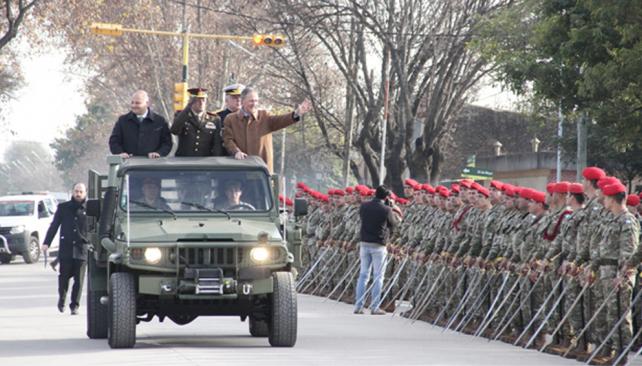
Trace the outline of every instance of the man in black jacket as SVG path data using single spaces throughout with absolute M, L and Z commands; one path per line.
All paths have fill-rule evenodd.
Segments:
M 88 241 L 87 236 L 86 197 L 86 186 L 82 183 L 76 183 L 73 190 L 73 198 L 69 201 L 60 203 L 45 237 L 42 248 L 46 252 L 60 227 L 58 259 L 60 263 L 58 286 L 59 297 L 58 310 L 63 313 L 70 278 L 74 278 L 70 303 L 71 314 L 75 316 L 78 312 L 79 303 L 81 296 L 86 266 Z
M 356 289 L 355 314 L 363 314 L 364 301 L 367 294 L 366 289 L 370 274 L 371 266 L 373 273 L 373 281 L 370 307 L 372 315 L 382 315 L 386 312 L 379 308 L 381 301 L 381 291 L 383 285 L 387 252 L 385 242 L 389 232 L 395 228 L 399 222 L 398 215 L 399 211 L 389 199 L 390 192 L 384 185 L 377 187 L 374 200 L 362 203 L 360 209 L 361 224 L 360 239 L 360 259 L 361 263 L 359 276 Z
M 153 112 L 149 107 L 149 98 L 146 92 L 141 90 L 136 92 L 132 97 L 130 112 L 119 117 L 112 131 L 109 141 L 110 150 L 112 154 L 120 155 L 124 158 L 128 158 L 132 156 L 145 156 L 151 158 L 159 158 L 162 156 L 167 156 L 171 150 L 173 144 L 168 124 L 165 118 Z

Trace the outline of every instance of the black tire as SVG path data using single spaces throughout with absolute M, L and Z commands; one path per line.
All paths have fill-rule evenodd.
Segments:
M 27 251 L 22 254 L 24 261 L 29 264 L 36 263 L 40 256 L 40 247 L 39 242 L 37 237 L 31 236 L 27 247 Z
M 4 253 L 0 254 L 0 263 L 3 264 L 9 264 L 14 258 L 15 257 L 10 254 L 9 254 Z
M 294 347 L 297 337 L 297 307 L 296 292 L 292 275 L 290 272 L 275 272 L 273 275 L 273 293 L 271 297 L 271 304 L 268 339 L 271 346 L 276 347 Z
M 110 280 L 110 289 L 108 315 L 109 316 L 108 327 L 108 341 L 111 348 L 131 348 L 135 345 L 136 339 L 136 292 L 134 276 L 132 274 L 123 272 L 112 273 Z
M 108 335 L 108 306 L 100 304 L 100 298 L 103 296 L 107 296 L 107 291 L 101 290 L 93 290 L 94 286 L 92 278 L 93 271 L 102 270 L 96 267 L 94 259 L 90 256 L 88 263 L 88 269 L 87 314 L 87 336 L 91 339 L 105 339 Z
M 269 328 L 267 320 L 256 320 L 253 316 L 249 316 L 249 328 L 250 334 L 254 337 L 269 337 Z

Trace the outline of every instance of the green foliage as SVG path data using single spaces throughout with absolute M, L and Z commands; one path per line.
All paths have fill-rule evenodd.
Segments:
M 108 153 L 108 147 L 107 140 L 115 119 L 105 106 L 99 103 L 88 105 L 86 113 L 78 117 L 74 126 L 66 131 L 63 137 L 55 139 L 50 146 L 55 152 L 55 163 L 67 185 L 70 185 L 78 181 L 86 181 L 88 168 L 98 170 L 105 165 L 105 157 Z
M 582 0 L 521 0 L 514 6 L 482 25 L 479 31 L 482 36 L 472 45 L 497 64 L 497 75 L 513 90 L 521 94 L 531 88 L 534 97 L 561 106 L 566 114 L 586 112 L 595 123 L 589 127 L 589 164 L 600 164 L 608 169 L 626 174 L 627 178 L 642 174 L 642 169 L 636 161 L 642 134 L 642 34 L 642 8 L 636 0 L 606 1 Z

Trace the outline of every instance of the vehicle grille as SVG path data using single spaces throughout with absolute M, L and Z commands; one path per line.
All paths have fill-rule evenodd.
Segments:
M 237 248 L 178 248 L 178 251 L 181 265 L 194 266 L 207 266 L 230 267 L 234 267 L 242 259 L 236 255 L 239 252 Z M 176 263 L 176 248 L 171 248 L 169 256 L 170 262 L 175 265 Z

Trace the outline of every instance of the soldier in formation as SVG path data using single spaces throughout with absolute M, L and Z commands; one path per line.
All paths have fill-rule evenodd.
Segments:
M 561 182 L 548 184 L 545 192 L 493 180 L 487 188 L 467 178 L 448 187 L 423 184 L 408 178 L 404 183 L 404 198 L 392 197 L 403 210 L 403 219 L 397 229 L 386 233 L 388 253 L 380 308 L 414 321 L 421 320 L 449 329 L 601 365 L 626 363 L 630 352 L 640 349 L 642 334 L 642 295 L 639 272 L 642 254 L 640 244 L 640 196 L 626 194 L 627 189 L 616 177 L 609 177 L 598 166 L 584 169 L 582 183 Z M 299 182 L 296 195 L 309 201 L 309 214 L 300 222 L 304 238 L 304 266 L 297 285 L 298 291 L 351 303 L 355 302 L 355 284 L 359 269 L 359 204 L 373 197 L 374 190 L 362 185 L 340 189 L 331 189 L 324 195 Z

